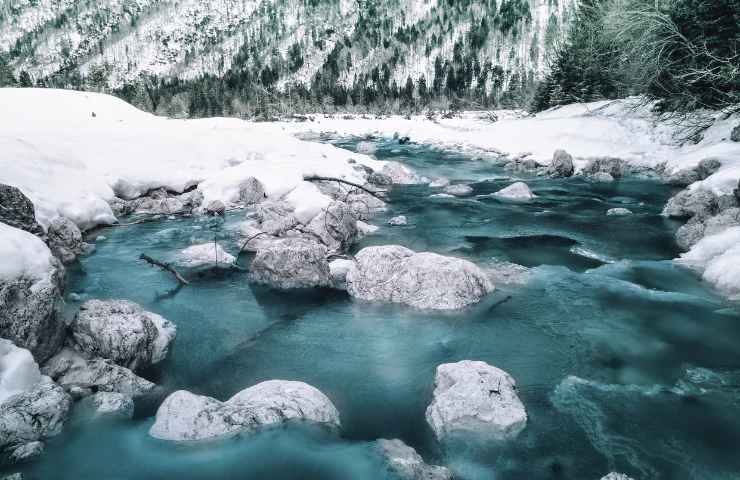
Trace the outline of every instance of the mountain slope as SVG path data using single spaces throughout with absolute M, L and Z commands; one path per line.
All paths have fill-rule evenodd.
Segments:
M 353 103 L 368 104 L 386 98 L 452 96 L 472 98 L 489 103 L 543 75 L 547 55 L 571 18 L 577 0 L 124 0 L 17 0 L 0 6 L 0 55 L 21 83 L 112 91 L 138 92 L 155 90 L 189 92 L 200 89 L 210 92 L 216 79 L 230 85 L 214 87 L 235 92 L 245 85 L 284 95 L 296 90 L 303 98 L 331 98 L 336 105 L 349 96 Z M 186 108 L 194 101 L 189 93 Z

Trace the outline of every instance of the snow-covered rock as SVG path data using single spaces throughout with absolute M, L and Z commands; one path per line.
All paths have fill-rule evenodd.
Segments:
M 4 453 L 6 454 L 7 458 L 11 464 L 26 462 L 41 455 L 45 448 L 43 441 L 33 441 L 16 446 L 12 446 L 6 449 Z
M 358 219 L 356 226 L 358 231 L 358 236 L 361 238 L 372 234 L 378 231 L 379 227 L 365 222 Z
M 424 462 L 423 458 L 417 453 L 415 449 L 407 445 L 402 441 L 398 439 L 386 440 L 388 439 L 379 439 L 377 443 L 386 462 L 389 468 L 396 476 L 402 480 L 452 480 L 453 477 L 451 471 L 445 467 L 430 465 Z
M 51 221 L 47 230 L 47 242 L 53 254 L 65 264 L 73 263 L 78 256 L 92 249 L 91 245 L 86 244 L 83 240 L 81 232 L 75 223 L 64 217 L 58 217 Z
M 106 358 L 133 371 L 161 362 L 166 356 L 170 343 L 174 340 L 176 333 L 176 326 L 160 315 L 143 310 L 138 304 L 124 300 L 90 300 L 83 303 L 70 327 L 72 339 L 76 348 L 90 356 Z
M 721 168 L 722 164 L 720 160 L 716 158 L 711 157 L 703 159 L 695 166 L 678 170 L 668 176 L 667 181 L 669 184 L 683 187 L 687 187 L 695 182 L 703 180 L 709 177 L 715 173 Z
M 609 157 L 603 157 L 601 158 L 596 158 L 590 159 L 586 166 L 582 169 L 581 174 L 589 176 L 595 176 L 600 173 L 610 175 L 612 178 L 617 179 L 624 176 L 627 165 L 625 161 L 619 158 Z
M 473 188 L 468 185 L 464 184 L 456 184 L 454 185 L 450 185 L 444 188 L 444 193 L 456 196 L 465 196 L 473 194 Z
M 270 202 L 268 201 L 256 206 L 255 211 L 255 217 L 258 223 L 257 229 L 270 235 L 280 236 L 296 226 L 299 222 L 295 216 L 293 207 L 283 202 Z
M 0 183 L 0 222 L 36 235 L 42 234 L 43 230 L 36 220 L 34 207 L 32 202 L 16 187 Z
M 551 164 L 548 167 L 546 171 L 548 175 L 554 178 L 560 178 L 573 176 L 574 170 L 574 165 L 572 156 L 568 152 L 559 149 L 554 152 Z
M 257 179 L 253 177 L 249 177 L 239 184 L 239 202 L 245 205 L 252 205 L 260 203 L 265 200 L 266 196 L 265 189 L 261 182 Z
M 376 246 L 363 249 L 356 255 L 356 262 L 346 275 L 348 292 L 354 298 L 369 301 L 400 303 L 423 309 L 458 309 L 478 302 L 486 295 L 494 290 L 494 286 L 482 270 L 469 261 L 428 252 L 417 253 L 402 246 Z
M 226 209 L 225 203 L 220 200 L 213 200 L 207 204 L 205 208 L 205 212 L 209 215 L 216 216 L 224 216 Z
M 172 441 L 198 441 L 213 440 L 245 433 L 261 427 L 292 421 L 307 421 L 336 427 L 340 426 L 339 413 L 329 399 L 317 389 L 302 382 L 278 380 L 270 380 L 242 390 L 226 401 L 222 402 L 212 398 L 193 394 L 183 390 L 175 392 L 166 398 L 157 411 L 155 421 L 148 433 L 155 438 Z
M 217 266 L 225 267 L 234 263 L 236 258 L 224 250 L 220 244 L 211 242 L 191 246 L 179 252 L 176 257 L 176 263 L 184 267 L 195 268 L 210 266 L 216 267 Z
M 250 266 L 251 278 L 257 282 L 271 285 L 280 289 L 326 287 L 332 285 L 326 247 L 320 243 L 301 238 L 292 238 L 288 237 L 271 242 L 263 248 L 259 249 Z
M 58 351 L 62 344 L 64 333 L 64 325 L 61 315 L 61 308 L 63 304 L 61 287 L 64 274 L 63 268 L 53 256 L 42 240 L 28 232 L 0 223 L 0 336 L 12 340 L 16 345 L 28 349 L 38 361 L 42 362 Z
M 632 211 L 626 208 L 620 207 L 616 208 L 614 208 L 607 210 L 606 215 L 609 216 L 625 216 L 632 215 Z
M 42 373 L 49 376 L 67 391 L 77 397 L 83 397 L 91 395 L 95 392 L 116 392 L 135 397 L 143 396 L 151 393 L 157 388 L 155 384 L 138 376 L 129 369 L 116 364 L 108 359 L 97 358 L 87 359 L 79 353 L 68 348 L 64 348 L 42 366 Z
M 706 216 L 710 216 L 717 212 L 718 206 L 718 200 L 716 195 L 711 191 L 701 188 L 695 189 L 687 189 L 683 190 L 669 200 L 663 211 L 663 215 L 673 218 L 689 218 L 696 215 Z
M 425 183 L 425 179 L 417 174 L 410 168 L 398 162 L 390 161 L 385 163 L 381 171 L 381 173 L 390 177 L 393 184 L 418 184 Z
M 597 172 L 592 174 L 590 177 L 593 181 L 606 183 L 613 182 L 615 179 L 612 175 L 606 172 L 603 172 L 599 171 Z
M 529 200 L 535 198 L 536 196 L 529 188 L 527 184 L 523 182 L 517 182 L 496 192 L 493 195 L 497 197 L 512 200 Z
M 362 141 L 357 144 L 357 152 L 368 155 L 372 155 L 376 152 L 377 148 L 375 143 L 367 141 Z
M 466 432 L 474 432 L 499 439 L 515 436 L 526 426 L 527 416 L 524 406 L 516 393 L 516 382 L 507 372 L 480 361 L 465 360 L 455 363 L 442 364 L 437 367 L 433 399 L 426 411 L 426 420 L 439 439 L 451 434 Z
M 68 416 L 72 403 L 71 399 L 60 386 L 51 381 L 48 377 L 42 377 L 41 381 L 32 387 L 9 397 L 0 403 L 0 453 L 0 457 L 7 456 L 6 461 L 18 461 L 37 453 L 39 445 L 34 443 L 60 433 L 62 427 Z
M 387 221 L 387 224 L 391 226 L 404 226 L 408 224 L 407 216 L 403 215 L 393 217 Z
M 29 390 L 41 382 L 42 377 L 38 366 L 29 350 L 18 347 L 9 340 L 0 338 L 0 403 L 12 396 Z
M 714 285 L 720 291 L 732 297 L 740 297 L 740 226 L 728 228 L 720 233 L 704 237 L 693 246 L 690 251 L 682 255 L 679 261 L 702 272 L 703 279 Z
M 131 396 L 117 392 L 99 392 L 87 398 L 97 415 L 127 418 L 132 418 L 134 413 L 134 402 Z
M 333 260 L 329 263 L 330 273 L 333 288 L 341 290 L 346 290 L 347 286 L 346 281 L 347 274 L 354 264 L 354 261 L 347 259 L 340 259 L 342 258 Z

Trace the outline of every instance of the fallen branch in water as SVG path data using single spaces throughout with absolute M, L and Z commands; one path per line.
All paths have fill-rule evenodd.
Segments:
M 345 184 L 359 189 L 384 202 L 386 201 L 379 192 L 374 191 L 356 183 L 334 177 L 312 176 L 305 176 L 302 178 L 306 181 L 332 181 Z
M 139 258 L 145 261 L 151 265 L 156 266 L 160 268 L 173 274 L 178 281 L 183 285 L 189 285 L 189 283 L 171 264 L 162 262 L 142 253 Z

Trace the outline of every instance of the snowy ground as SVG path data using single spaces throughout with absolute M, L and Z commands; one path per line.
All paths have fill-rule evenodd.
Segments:
M 312 122 L 251 123 L 236 119 L 173 120 L 146 114 L 113 97 L 98 94 L 44 89 L 0 89 L 0 183 L 17 186 L 34 202 L 38 222 L 45 227 L 58 215 L 70 218 L 83 229 L 116 222 L 107 201 L 114 197 L 133 198 L 160 187 L 179 192 L 198 183 L 207 201 L 220 200 L 228 204 L 236 200 L 239 183 L 252 175 L 264 183 L 269 197 L 283 197 L 306 215 L 312 216 L 329 202 L 315 186 L 302 180 L 305 174 L 327 175 L 362 182 L 362 177 L 348 160 L 352 159 L 377 169 L 382 162 L 327 145 L 295 139 L 313 134 L 408 136 L 415 142 L 499 155 L 528 156 L 546 165 L 556 149 L 565 149 L 575 157 L 577 166 L 583 166 L 589 157 L 619 157 L 634 164 L 654 166 L 664 163 L 669 171 L 693 166 L 706 157 L 717 157 L 722 163 L 721 170 L 691 188 L 708 187 L 721 194 L 730 193 L 740 177 L 740 143 L 729 141 L 731 129 L 740 122 L 740 115 L 717 121 L 698 144 L 679 144 L 679 129 L 670 122 L 659 121 L 644 107 L 636 107 L 633 99 L 566 106 L 531 116 L 511 111 L 499 112 L 495 123 L 482 113 L 468 113 L 457 118 L 432 121 L 424 117 L 375 119 L 315 116 Z M 740 291 L 740 272 L 735 277 Z

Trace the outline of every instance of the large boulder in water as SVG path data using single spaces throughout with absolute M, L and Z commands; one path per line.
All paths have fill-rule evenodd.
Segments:
M 42 368 L 42 372 L 52 378 L 67 391 L 76 397 L 83 397 L 91 395 L 96 392 L 116 392 L 135 397 L 139 397 L 152 393 L 156 388 L 155 384 L 138 376 L 129 369 L 114 363 L 110 359 L 94 358 L 90 359 L 71 349 L 65 348 L 45 363 Z
M 174 441 L 196 441 L 213 440 L 236 435 L 254 430 L 260 427 L 278 424 L 290 421 L 306 421 L 336 427 L 340 426 L 339 413 L 330 400 L 319 390 L 303 382 L 276 380 L 270 380 L 241 391 L 225 402 L 204 396 L 196 395 L 184 390 L 175 392 L 166 398 L 157 411 L 155 422 L 149 431 L 150 435 L 158 439 Z
M 571 177 L 574 172 L 574 165 L 572 156 L 568 152 L 559 149 L 554 152 L 552 161 L 545 172 L 550 176 L 556 178 Z
M 64 263 L 67 264 L 74 262 L 78 256 L 90 250 L 92 247 L 83 241 L 82 233 L 75 223 L 64 217 L 56 217 L 50 224 L 47 230 L 47 242 L 53 254 Z
M 250 266 L 251 277 L 254 281 L 283 289 L 323 287 L 327 287 L 332 284 L 329 266 L 327 259 L 327 250 L 325 246 L 313 241 L 296 237 L 289 237 L 274 241 L 259 249 Z
M 30 350 L 38 362 L 42 362 L 57 352 L 62 345 L 65 327 L 61 312 L 63 305 L 62 295 L 63 267 L 40 238 L 25 231 L 0 223 L 0 302 L 0 336 L 9 339 L 20 347 Z
M 356 256 L 356 262 L 346 275 L 348 293 L 354 298 L 369 301 L 400 303 L 424 309 L 458 309 L 478 302 L 486 295 L 494 290 L 494 286 L 482 270 L 469 261 L 427 252 L 418 253 L 400 246 L 376 246 L 363 249 Z
M 415 449 L 407 445 L 402 441 L 398 439 L 386 440 L 388 439 L 381 439 L 376 442 L 380 449 L 384 459 L 390 469 L 396 476 L 402 480 L 451 480 L 453 477 L 451 471 L 445 467 L 430 465 L 424 462 L 423 458 L 417 453 Z
M 170 344 L 175 339 L 176 331 L 174 324 L 157 314 L 146 311 L 137 304 L 124 300 L 91 300 L 83 303 L 70 327 L 72 339 L 77 349 L 92 357 L 100 357 L 109 359 L 120 365 L 133 370 L 144 368 L 157 363 L 165 358 Z
M 0 183 L 0 222 L 4 223 L 12 227 L 26 231 L 35 235 L 39 235 L 43 234 L 43 229 L 37 222 L 35 216 L 35 209 L 33 203 L 16 187 L 3 184 Z
M 357 217 L 349 205 L 343 202 L 335 201 L 315 216 L 305 228 L 305 232 L 315 237 L 331 251 L 340 252 L 347 250 L 357 239 L 359 234 L 357 227 Z
M 493 194 L 495 197 L 518 201 L 519 200 L 529 200 L 535 198 L 536 196 L 524 182 L 517 182 L 498 191 Z
M 718 209 L 718 201 L 717 196 L 712 192 L 703 188 L 692 189 L 687 189 L 683 190 L 669 200 L 663 210 L 663 215 L 673 218 L 689 218 L 697 215 L 709 217 L 715 214 Z
M 507 372 L 480 361 L 464 361 L 437 366 L 433 399 L 426 411 L 426 420 L 438 438 L 457 433 L 474 432 L 497 439 L 501 439 L 517 435 L 526 426 L 527 416 L 524 406 L 516 393 L 516 382 Z

